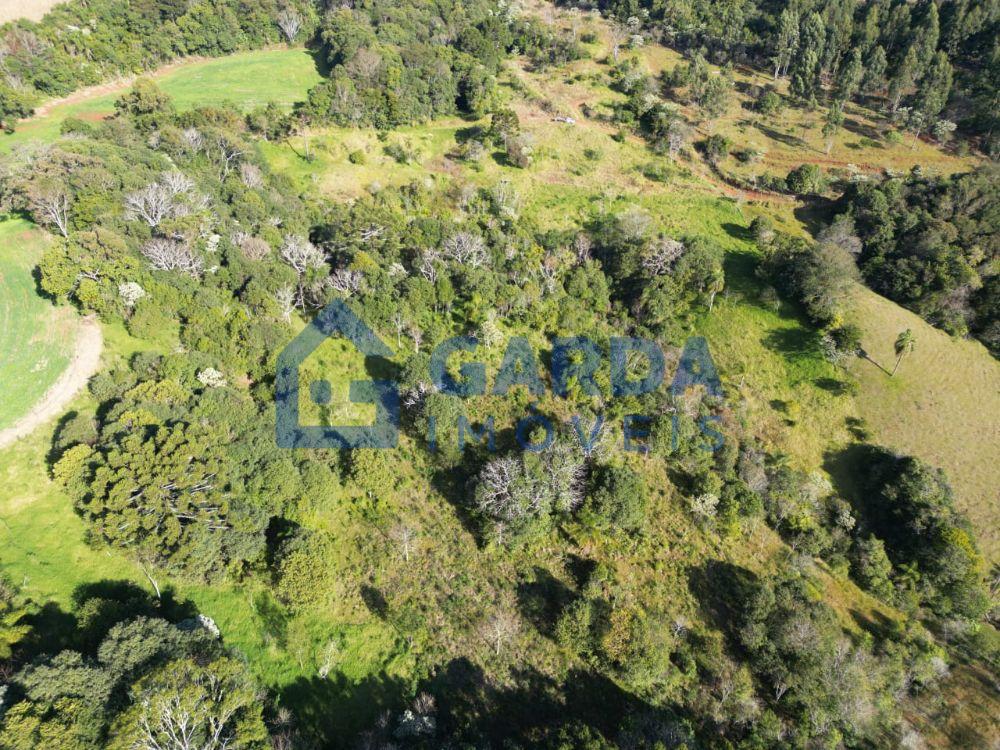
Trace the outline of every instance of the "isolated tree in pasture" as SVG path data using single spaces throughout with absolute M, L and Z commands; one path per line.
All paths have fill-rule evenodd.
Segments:
M 521 624 L 517 612 L 517 604 L 510 595 L 501 597 L 496 610 L 486 619 L 481 628 L 484 637 L 490 644 L 496 656 L 500 656 L 503 647 L 516 637 L 520 630 Z
M 401 522 L 393 526 L 390 531 L 390 535 L 395 542 L 399 545 L 400 553 L 405 561 L 409 562 L 411 554 L 415 545 L 417 534 L 413 527 L 405 523 Z
M 825 117 L 825 121 L 822 133 L 827 140 L 826 147 L 826 153 L 829 154 L 832 149 L 833 144 L 836 134 L 841 128 L 844 121 L 843 106 L 844 102 L 839 100 L 832 103 L 827 112 Z
M 894 343 L 894 350 L 897 357 L 893 370 L 890 374 L 894 376 L 903 357 L 912 352 L 915 346 L 915 338 L 910 328 L 906 329 L 898 335 Z
M 608 32 L 612 48 L 612 56 L 614 63 L 618 63 L 619 59 L 621 45 L 631 36 L 631 32 L 628 26 L 616 20 L 612 20 L 609 25 Z

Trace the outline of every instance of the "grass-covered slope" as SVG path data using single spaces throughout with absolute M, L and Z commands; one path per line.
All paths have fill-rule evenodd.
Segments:
M 300 48 L 281 48 L 238 53 L 221 58 L 185 60 L 168 66 L 147 76 L 173 97 L 178 108 L 184 109 L 227 102 L 246 110 L 274 101 L 286 108 L 304 99 L 308 90 L 320 80 L 313 57 L 307 50 Z M 61 123 L 70 117 L 96 121 L 114 112 L 114 101 L 130 86 L 129 80 L 104 84 L 72 94 L 64 99 L 42 104 L 37 115 L 18 124 L 14 132 L 0 135 L 0 151 L 4 152 L 33 140 L 47 142 L 58 136 Z
M 57 309 L 38 293 L 33 270 L 48 240 L 44 233 L 25 220 L 10 219 L 0 222 L 0 381 L 3 385 L 0 394 L 0 428 L 9 427 L 33 405 L 54 382 L 68 361 L 77 324 L 71 309 Z

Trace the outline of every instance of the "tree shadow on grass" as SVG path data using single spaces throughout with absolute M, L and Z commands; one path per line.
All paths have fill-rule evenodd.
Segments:
M 67 611 L 54 602 L 47 602 L 25 618 L 25 623 L 32 628 L 29 637 L 19 645 L 19 655 L 26 661 L 42 654 L 53 654 L 65 649 L 72 649 L 92 656 L 112 627 L 119 623 L 133 620 L 138 617 L 162 618 L 174 623 L 193 617 L 199 612 L 191 600 L 179 600 L 173 587 L 163 587 L 159 600 L 150 592 L 131 581 L 105 579 L 79 585 L 73 590 L 71 610 Z
M 743 567 L 719 560 L 710 560 L 700 566 L 691 567 L 688 574 L 689 589 L 699 604 L 699 608 L 708 621 L 712 622 L 717 628 L 732 637 L 740 621 L 741 604 L 746 601 L 756 592 L 760 582 L 759 577 L 751 571 Z
M 513 687 L 499 686 L 489 680 L 482 668 L 461 657 L 446 664 L 423 688 L 437 699 L 440 738 L 446 737 L 454 743 L 467 743 L 476 747 L 532 746 L 532 741 L 552 728 L 574 722 L 593 728 L 607 737 L 614 737 L 627 715 L 652 710 L 649 705 L 625 691 L 605 676 L 585 669 L 572 669 L 562 683 L 533 669 L 516 670 L 512 675 Z
M 756 125 L 757 129 L 764 135 L 783 144 L 797 148 L 808 149 L 808 145 L 802 138 L 786 133 L 781 132 L 771 127 L 758 122 Z
M 530 577 L 518 584 L 517 593 L 518 604 L 522 614 L 539 632 L 548 637 L 554 637 L 555 623 L 561 611 L 573 599 L 573 592 L 566 584 L 558 579 L 550 571 L 535 565 Z
M 868 502 L 877 488 L 873 486 L 876 480 L 873 474 L 878 467 L 882 467 L 889 463 L 895 464 L 895 457 L 893 453 L 882 447 L 864 443 L 855 443 L 844 448 L 825 453 L 823 467 L 830 476 L 834 488 L 838 494 L 849 502 L 862 525 L 870 527 L 873 514 Z
M 772 330 L 764 337 L 763 342 L 766 347 L 781 354 L 786 359 L 793 362 L 812 360 L 821 355 L 819 338 L 816 332 L 802 327 L 793 327 Z
M 386 711 L 396 712 L 401 710 L 411 687 L 399 678 L 382 673 L 355 681 L 342 674 L 332 674 L 326 678 L 316 677 L 301 677 L 278 690 L 277 704 L 291 708 L 297 729 L 317 747 L 333 749 L 355 747 L 355 738 L 363 731 L 374 725 L 380 714 Z

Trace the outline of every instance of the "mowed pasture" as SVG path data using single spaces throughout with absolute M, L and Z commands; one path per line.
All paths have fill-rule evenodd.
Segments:
M 1000 464 L 997 460 L 997 448 L 1000 444 L 1000 365 L 978 341 L 957 339 L 933 327 L 909 311 L 865 289 L 858 289 L 851 314 L 863 331 L 863 347 L 871 358 L 891 371 L 896 360 L 893 343 L 899 333 L 909 328 L 915 336 L 914 352 L 903 357 L 895 376 L 891 377 L 869 361 L 858 358 L 849 368 L 859 382 L 858 411 L 881 443 L 897 451 L 914 455 L 945 470 L 955 491 L 958 507 L 968 515 L 986 557 L 993 562 L 1000 560 L 1000 494 Z
M 146 75 L 171 96 L 180 110 L 228 102 L 246 111 L 273 101 L 286 108 L 304 99 L 309 89 L 321 79 L 310 51 L 300 48 L 283 48 L 244 52 L 221 58 L 180 61 Z M 64 99 L 40 105 L 37 116 L 19 123 L 14 133 L 0 135 L 0 152 L 6 152 L 17 146 L 35 140 L 47 142 L 57 138 L 63 120 L 73 117 L 91 121 L 100 120 L 114 112 L 114 101 L 130 86 L 133 79 L 124 79 L 77 92 Z
M 78 323 L 71 309 L 56 309 L 49 300 L 39 296 L 35 279 L 32 272 L 47 242 L 45 234 L 23 219 L 0 220 L 0 385 L 0 429 L 10 426 L 40 398 L 54 382 L 67 364 L 72 353 L 73 340 Z

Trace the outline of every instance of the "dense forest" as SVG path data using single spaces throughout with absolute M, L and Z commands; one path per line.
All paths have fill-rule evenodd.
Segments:
M 937 127 L 946 132 L 951 125 L 936 125 L 943 120 L 959 125 L 983 140 L 983 150 L 994 155 L 1000 145 L 998 123 L 1000 83 L 1000 6 L 996 1 L 912 2 L 885 0 L 863 3 L 846 0 L 789 3 L 700 1 L 675 3 L 647 2 L 640 0 L 611 0 L 599 6 L 620 20 L 619 38 L 624 41 L 630 33 L 644 28 L 665 42 L 693 52 L 701 51 L 717 63 L 753 64 L 773 71 L 774 78 L 789 77 L 792 94 L 803 101 L 877 99 L 909 128 L 922 133 Z
M 880 185 L 855 185 L 842 200 L 862 242 L 859 265 L 867 283 L 877 291 L 919 313 L 930 321 L 956 335 L 971 333 L 983 342 L 996 356 L 1000 356 L 1000 281 L 995 260 L 1000 254 L 998 227 L 1000 223 L 1000 173 L 992 166 L 948 179 L 913 176 L 906 179 L 890 179 Z
M 325 77 L 291 113 L 271 104 L 244 111 L 225 105 L 181 110 L 154 82 L 139 78 L 104 120 L 67 119 L 56 142 L 19 149 L 4 158 L 0 195 L 5 210 L 28 216 L 55 237 L 37 264 L 42 292 L 146 343 L 88 382 L 94 405 L 61 419 L 46 461 L 97 548 L 134 561 L 153 590 L 109 582 L 77 589 L 70 612 L 23 596 L 14 580 L 0 584 L 0 748 L 614 748 L 851 748 L 900 746 L 910 734 L 906 707 L 932 701 L 955 656 L 939 636 L 944 629 L 995 673 L 998 665 L 986 564 L 945 473 L 916 457 L 860 440 L 851 447 L 854 493 L 796 465 L 754 432 L 734 388 L 615 392 L 614 337 L 656 340 L 675 368 L 696 325 L 731 287 L 726 251 L 709 231 L 676 234 L 644 208 L 593 200 L 586 220 L 557 229 L 539 224 L 509 179 L 482 186 L 418 179 L 331 201 L 271 167 L 262 147 L 328 125 L 380 131 L 386 153 L 403 165 L 412 157 L 388 130 L 457 114 L 468 120 L 453 161 L 473 165 L 490 153 L 505 169 L 530 169 L 533 144 L 500 79 L 505 59 L 522 55 L 541 70 L 586 57 L 585 40 L 501 3 L 376 0 L 331 8 L 253 1 L 92 0 L 62 5 L 39 24 L 20 22 L 2 31 L 0 105 L 9 128 L 41 99 L 178 58 L 308 39 Z M 710 120 L 734 85 L 707 65 L 752 64 L 791 78 L 791 97 L 803 107 L 863 100 L 915 132 L 951 132 L 991 157 L 999 154 L 1000 7 L 994 2 L 832 2 L 823 4 L 610 2 L 609 78 L 618 93 L 611 124 L 641 134 L 657 157 L 690 150 L 692 126 L 675 104 L 689 103 Z M 946 177 L 913 174 L 845 184 L 812 236 L 758 216 L 746 229 L 754 277 L 788 302 L 838 364 L 859 352 L 860 332 L 843 317 L 855 278 L 956 335 L 974 334 L 996 355 L 1000 341 L 996 167 Z M 282 693 L 267 690 L 211 620 L 158 583 L 164 577 L 274 592 L 265 610 L 274 644 L 284 643 L 289 615 L 322 616 L 352 600 L 386 624 L 413 663 L 411 680 L 379 686 L 378 719 L 347 733 L 327 715 L 344 686 L 327 679 L 337 643 L 314 681 Z M 394 359 L 364 365 L 401 384 L 401 439 L 396 450 L 284 450 L 275 441 L 275 370 L 279 353 L 327 304 L 346 304 L 395 351 Z M 513 389 L 466 400 L 448 392 L 431 352 L 454 336 L 468 344 L 447 366 L 450 379 L 480 361 L 494 383 L 515 346 L 523 367 Z M 559 340 L 586 336 L 601 360 L 588 378 L 549 379 Z M 893 618 L 852 630 L 828 593 L 832 574 Z M 649 77 L 623 50 L 644 34 L 687 53 L 667 76 Z M 810 170 L 797 166 L 778 188 L 795 196 L 827 192 Z M 621 450 L 623 419 L 650 415 L 638 451 Z M 735 549 L 765 544 L 779 550 L 756 573 Z M 340 507 L 354 532 L 341 538 L 317 519 Z M 713 134 L 695 146 L 710 164 L 732 145 Z M 691 592 L 698 614 L 671 609 L 671 587 Z M 663 559 L 685 555 L 684 579 L 660 577 Z M 662 516 L 681 512 L 684 531 L 665 538 Z M 441 497 L 446 521 L 415 511 Z M 437 535 L 433 555 L 417 556 L 420 534 Z M 513 425 L 527 413 L 542 427 L 522 435 Z M 642 378 L 642 363 L 628 360 L 628 376 Z

